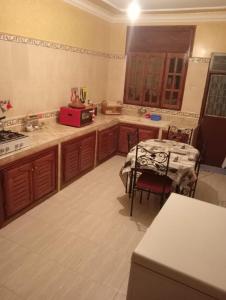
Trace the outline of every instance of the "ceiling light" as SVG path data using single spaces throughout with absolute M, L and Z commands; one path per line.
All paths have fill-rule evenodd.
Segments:
M 136 0 L 133 0 L 130 4 L 127 9 L 127 14 L 129 18 L 132 22 L 136 20 L 139 16 L 141 12 L 141 8 L 139 4 Z

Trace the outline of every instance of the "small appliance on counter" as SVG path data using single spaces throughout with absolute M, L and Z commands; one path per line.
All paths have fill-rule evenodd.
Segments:
M 72 126 L 77 127 L 81 127 L 89 124 L 93 122 L 94 114 L 95 110 L 94 107 L 80 108 L 66 107 L 62 107 L 60 108 L 59 117 L 59 122 L 64 125 Z
M 85 86 L 80 88 L 72 88 L 71 91 L 71 95 L 70 102 L 67 107 L 62 107 L 60 108 L 59 117 L 59 123 L 65 125 L 76 127 L 81 127 L 92 123 L 96 114 L 97 114 L 97 107 L 94 105 L 85 105 L 87 93 Z
M 111 102 L 103 101 L 101 104 L 101 111 L 103 114 L 110 115 L 117 115 L 121 114 L 122 108 L 122 104 L 119 102 Z

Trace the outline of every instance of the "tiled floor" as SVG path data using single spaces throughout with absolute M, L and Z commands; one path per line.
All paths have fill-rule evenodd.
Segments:
M 118 174 L 124 158 L 116 156 L 98 167 L 43 203 L 0 230 L 0 300 L 7 300 L 32 299 L 39 300 L 50 300 L 54 299 L 73 300 L 87 299 L 110 300 L 125 300 L 129 273 L 131 253 L 141 239 L 146 229 L 151 223 L 159 210 L 159 201 L 155 199 L 144 201 L 142 205 L 135 203 L 133 219 L 129 217 L 129 202 Z M 225 206 L 225 198 L 226 176 L 202 172 L 200 178 L 197 190 L 197 198 Z

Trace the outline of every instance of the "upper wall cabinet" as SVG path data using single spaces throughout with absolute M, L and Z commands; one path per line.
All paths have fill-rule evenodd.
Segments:
M 195 26 L 136 26 L 134 27 L 129 27 L 127 33 L 127 64 L 124 97 L 124 103 L 145 106 L 173 109 L 179 110 L 181 107 L 188 62 L 188 59 L 191 54 L 195 30 Z
M 163 85 L 161 103 L 161 107 L 163 108 L 174 109 L 180 109 L 182 102 L 183 93 L 186 74 L 187 68 L 187 56 L 188 55 L 184 54 L 168 53 L 170 54 L 167 54 L 165 71 L 163 81 Z
M 136 53 L 132 53 L 128 55 L 127 68 L 127 75 L 125 91 L 125 103 L 138 105 L 151 106 L 159 106 L 160 102 L 160 97 L 162 81 L 163 74 L 164 72 L 165 54 L 156 54 Z
M 187 67 L 187 55 L 182 53 L 161 53 L 157 54 L 135 53 L 130 53 L 128 56 L 125 88 L 124 99 L 124 103 L 144 106 L 157 107 L 172 109 L 180 109 L 182 101 L 183 92 Z

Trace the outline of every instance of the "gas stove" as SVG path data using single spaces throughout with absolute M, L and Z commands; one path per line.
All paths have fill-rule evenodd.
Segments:
M 2 130 L 1 132 L 0 130 L 0 156 L 11 152 L 19 150 L 30 145 L 29 138 L 29 137 L 24 135 L 20 133 L 9 131 Z

